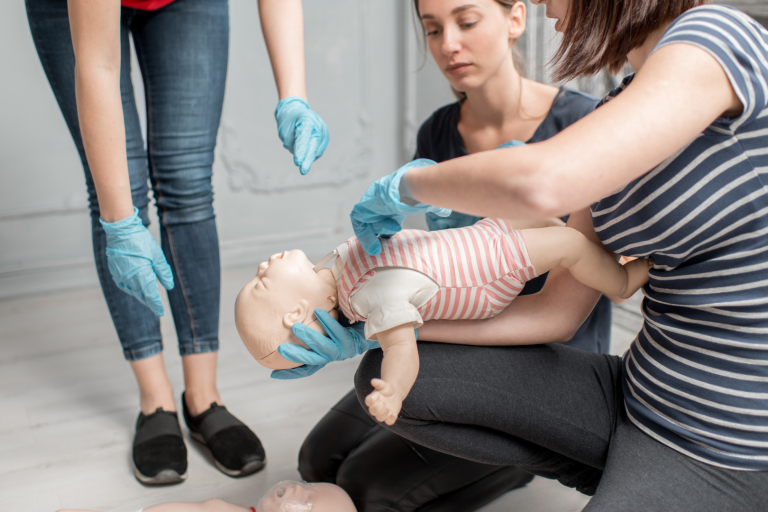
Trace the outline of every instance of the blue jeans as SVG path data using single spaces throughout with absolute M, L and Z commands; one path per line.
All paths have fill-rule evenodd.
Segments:
M 148 225 L 149 190 L 151 185 L 160 220 L 161 246 L 173 272 L 176 285 L 168 294 L 182 355 L 218 351 L 218 328 L 220 297 L 220 267 L 218 239 L 213 208 L 212 171 L 216 138 L 221 116 L 228 59 L 229 20 L 227 0 L 178 0 L 161 9 L 150 11 L 123 8 L 121 19 L 121 92 L 125 123 L 128 164 L 133 200 L 144 223 Z M 158 318 L 137 300 L 118 289 L 108 271 L 105 234 L 99 222 L 100 212 L 96 192 L 84 150 L 78 122 L 74 82 L 74 59 L 66 0 L 26 0 L 29 24 L 39 57 L 82 160 L 89 198 L 95 262 L 102 289 L 126 359 L 139 360 L 162 352 L 162 342 Z M 133 37 L 144 83 L 147 115 L 147 148 L 143 141 L 130 73 L 129 32 Z

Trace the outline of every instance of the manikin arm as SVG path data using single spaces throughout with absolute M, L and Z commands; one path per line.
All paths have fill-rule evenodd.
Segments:
M 582 283 L 606 294 L 626 298 L 630 297 L 649 280 L 648 271 L 654 262 L 650 259 L 635 259 L 622 266 L 607 252 L 590 241 L 581 233 L 569 227 L 550 227 L 537 229 L 526 229 L 521 231 L 534 267 L 539 275 L 559 266 L 567 267 L 573 276 Z
M 415 335 L 412 323 L 407 323 L 376 334 L 384 354 L 381 372 L 381 379 L 373 379 L 372 384 L 375 390 L 364 399 L 371 415 L 378 421 L 391 425 L 395 423 L 401 408 L 403 400 L 407 397 L 417 377 L 419 368 L 419 361 Z
M 556 267 L 550 272 L 543 289 L 538 293 L 518 297 L 499 314 L 494 317 L 481 320 L 435 320 L 427 322 L 419 329 L 419 339 L 425 341 L 489 346 L 527 345 L 569 341 L 590 314 L 600 296 L 600 292 L 581 283 L 565 267 Z M 601 244 L 594 231 L 589 210 L 585 209 L 570 215 L 567 225 L 579 231 L 595 244 Z

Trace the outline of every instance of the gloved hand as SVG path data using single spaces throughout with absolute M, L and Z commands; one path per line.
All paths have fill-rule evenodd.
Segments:
M 157 317 L 164 316 L 164 309 L 157 289 L 156 278 L 160 280 L 162 286 L 169 290 L 174 288 L 173 275 L 161 249 L 141 220 L 138 214 L 138 209 L 134 207 L 134 213 L 130 216 L 114 223 L 100 222 L 106 233 L 108 266 L 111 274 L 119 289 L 131 295 L 150 308 Z
M 309 171 L 313 162 L 323 154 L 329 143 L 329 136 L 328 129 L 324 121 L 314 112 L 310 109 L 308 103 L 299 97 L 287 97 L 279 101 L 275 111 L 275 116 L 278 126 L 278 134 L 285 148 L 289 150 L 294 156 L 294 164 L 299 167 L 302 175 L 306 175 Z
M 329 313 L 322 309 L 315 309 L 314 313 L 328 335 L 327 337 L 301 323 L 294 324 L 292 328 L 293 333 L 312 350 L 307 350 L 302 347 L 286 343 L 279 345 L 278 350 L 281 355 L 290 361 L 305 365 L 294 369 L 280 370 L 274 370 L 271 375 L 272 378 L 284 380 L 302 378 L 313 374 L 330 362 L 346 360 L 373 348 L 379 348 L 379 341 L 365 340 L 364 329 L 364 322 L 358 322 L 349 327 L 345 327 L 331 317 Z
M 415 167 L 424 167 L 437 164 L 429 159 L 417 159 L 405 165 L 392 174 L 384 177 L 373 183 L 354 207 L 350 216 L 355 234 L 367 253 L 375 256 L 381 252 L 381 245 L 377 235 L 390 236 L 402 230 L 402 223 L 406 216 L 432 212 L 444 218 L 451 214 L 451 210 L 432 206 L 421 203 L 411 206 L 401 202 L 399 189 L 401 180 L 407 171 Z
M 441 217 L 432 212 L 426 213 L 426 220 L 429 230 L 432 231 L 447 229 L 452 229 L 465 227 L 473 225 L 482 218 L 454 211 L 447 217 Z

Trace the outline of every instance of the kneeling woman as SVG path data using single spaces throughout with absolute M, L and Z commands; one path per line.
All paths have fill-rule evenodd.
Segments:
M 537 144 L 472 155 L 427 167 L 403 169 L 375 183 L 388 203 L 359 202 L 351 216 L 359 238 L 366 235 L 372 252 L 378 243 L 370 234 L 407 211 L 446 207 L 479 215 L 513 218 L 543 217 L 575 211 L 568 223 L 620 255 L 654 258 L 642 308 L 645 323 L 624 358 L 592 354 L 562 346 L 511 347 L 539 336 L 553 342 L 575 329 L 597 293 L 578 284 L 567 272 L 553 272 L 542 293 L 520 299 L 495 318 L 484 321 L 430 322 L 419 330 L 420 338 L 456 344 L 420 343 L 420 373 L 396 423 L 388 429 L 421 445 L 479 462 L 517 465 L 539 475 L 551 477 L 594 496 L 585 511 L 764 511 L 768 498 L 768 286 L 768 198 L 764 174 L 768 158 L 768 32 L 741 11 L 702 0 L 539 0 L 564 36 L 559 54 L 559 78 L 587 75 L 607 65 L 618 70 L 628 58 L 635 72 L 594 112 L 551 139 Z M 378 375 L 382 352 L 374 350 L 365 355 L 355 379 L 358 398 L 371 393 L 370 380 Z
M 514 46 L 525 30 L 526 6 L 519 0 L 480 0 L 470 9 L 461 9 L 465 2 L 458 0 L 414 0 L 431 54 L 460 100 L 436 111 L 420 128 L 415 158 L 426 158 L 439 162 L 495 148 L 511 140 L 537 142 L 548 139 L 592 111 L 599 100 L 564 87 L 556 88 L 524 79 Z M 359 404 L 354 392 L 350 392 L 322 418 L 305 440 L 299 456 L 299 470 L 305 480 L 337 483 L 349 493 L 359 510 L 367 512 L 388 510 L 411 511 L 428 505 L 432 511 L 474 510 L 504 493 L 529 482 L 533 475 L 513 466 L 479 463 L 438 452 L 408 441 L 380 427 Z M 608 353 L 612 304 L 603 296 L 581 327 L 566 344 L 598 353 Z M 430 230 L 469 225 L 479 219 L 455 212 L 450 218 L 428 217 Z M 547 279 L 546 274 L 527 283 L 521 295 L 539 292 Z M 280 376 L 301 376 L 312 370 L 305 367 L 299 371 L 289 370 Z

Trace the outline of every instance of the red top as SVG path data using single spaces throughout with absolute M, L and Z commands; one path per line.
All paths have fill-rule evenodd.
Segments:
M 175 0 L 121 0 L 121 5 L 126 7 L 144 10 L 156 10 L 161 8 L 173 2 Z

